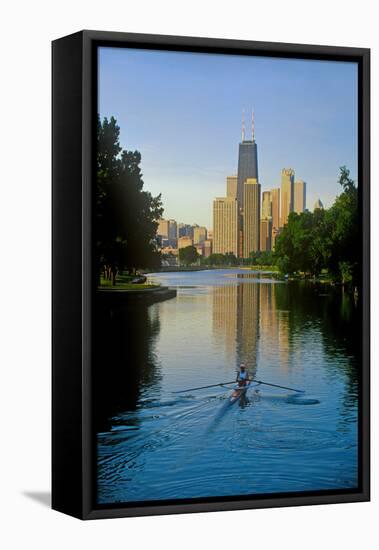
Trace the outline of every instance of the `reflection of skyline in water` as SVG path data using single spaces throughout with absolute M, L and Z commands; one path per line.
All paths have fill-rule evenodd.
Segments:
M 341 408 L 342 414 L 357 402 L 357 371 L 354 358 L 359 354 L 359 344 L 354 334 L 356 305 L 349 294 L 330 288 L 325 293 L 325 289 L 305 283 L 285 284 L 274 284 L 258 279 L 257 275 L 249 273 L 246 277 L 238 273 L 239 284 L 233 284 L 211 287 L 212 303 L 212 323 L 213 337 L 218 346 L 222 346 L 228 359 L 238 368 L 241 363 L 247 363 L 250 375 L 259 377 L 259 364 L 269 362 L 277 366 L 282 375 L 286 377 L 293 368 L 302 369 L 309 359 L 325 354 L 336 361 L 328 363 L 330 383 L 341 373 L 340 368 L 344 369 L 346 376 L 346 392 Z M 340 356 L 341 351 L 351 356 L 351 361 L 341 363 Z
M 343 410 L 355 405 L 358 389 L 357 369 L 355 357 L 359 356 L 359 343 L 355 337 L 355 324 L 352 320 L 356 314 L 354 303 L 349 295 L 331 290 L 318 295 L 313 287 L 296 283 L 295 285 L 266 282 L 254 274 L 248 273 L 232 278 L 229 284 L 194 287 L 194 294 L 182 290 L 180 311 L 198 304 L 188 323 L 193 326 L 188 331 L 175 326 L 175 331 L 184 336 L 178 341 L 173 335 L 167 345 L 177 350 L 191 342 L 191 336 L 195 328 L 197 336 L 190 350 L 192 355 L 201 336 L 206 343 L 206 328 L 207 316 L 203 316 L 209 302 L 211 308 L 212 337 L 217 348 L 222 347 L 228 363 L 236 370 L 242 362 L 247 365 L 250 375 L 259 377 L 259 364 L 271 364 L 284 379 L 294 367 L 300 370 L 313 358 L 325 354 L 333 360 L 326 363 L 326 375 L 332 385 L 342 367 L 346 375 L 346 392 L 341 406 Z M 102 304 L 96 317 L 95 332 L 99 345 L 95 345 L 95 381 L 103 397 L 101 408 L 108 410 L 104 405 L 104 401 L 110 404 L 109 412 L 135 408 L 138 404 L 139 396 L 151 386 L 158 393 L 160 376 L 159 372 L 160 354 L 156 349 L 166 304 L 145 305 L 140 303 L 121 308 Z M 341 363 L 341 352 L 352 359 Z
M 213 336 L 218 343 L 224 346 L 228 358 L 235 363 L 237 369 L 241 363 L 246 363 L 252 376 L 256 375 L 260 358 L 266 359 L 273 348 L 280 350 L 279 365 L 284 372 L 288 371 L 290 363 L 289 342 L 289 320 L 288 311 L 277 311 L 276 306 L 276 284 L 261 282 L 256 283 L 252 281 L 251 283 L 212 287 L 213 324 Z
M 305 490 L 355 486 L 357 478 L 357 402 L 360 344 L 355 337 L 358 332 L 358 310 L 350 296 L 334 289 L 301 282 L 280 283 L 250 273 L 219 270 L 215 272 L 158 274 L 157 278 L 162 284 L 177 287 L 177 298 L 149 306 L 140 304 L 98 308 L 96 317 L 94 415 L 97 421 L 98 439 L 98 497 L 101 502 L 129 502 L 138 500 Z M 213 388 L 188 394 L 174 394 L 178 390 L 232 380 L 241 361 L 247 363 L 251 375 L 269 382 L 305 389 L 307 397 L 316 398 L 317 405 L 301 406 L 288 399 L 286 391 L 260 386 L 257 396 L 251 391 L 246 400 L 234 405 L 221 415 L 229 391 L 227 387 Z M 235 472 L 235 462 L 245 466 L 243 484 Z

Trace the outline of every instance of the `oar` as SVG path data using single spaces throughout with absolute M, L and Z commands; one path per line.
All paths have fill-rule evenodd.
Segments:
M 279 388 L 297 392 L 301 393 L 305 393 L 305 390 L 301 390 L 284 386 L 271 383 L 269 383 L 259 380 L 253 379 L 252 382 L 255 382 L 261 384 Z
M 216 384 L 208 385 L 200 387 L 192 388 L 184 390 L 177 391 L 171 392 L 174 393 L 184 393 L 197 390 L 226 385 L 236 383 L 236 381 L 232 381 L 230 382 L 224 382 Z M 305 393 L 305 391 L 276 384 L 265 382 L 260 380 L 252 379 L 251 382 L 254 382 L 265 385 L 279 388 L 297 392 L 300 393 Z
M 171 392 L 174 393 L 184 393 L 197 390 L 209 388 L 219 386 L 231 384 L 237 383 L 236 382 L 235 380 L 231 382 L 225 382 L 216 384 L 208 385 L 200 387 L 192 388 L 184 390 L 177 391 Z

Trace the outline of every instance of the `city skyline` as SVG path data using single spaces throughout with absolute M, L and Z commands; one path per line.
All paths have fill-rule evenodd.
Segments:
M 248 259 L 252 253 L 274 250 L 277 237 L 288 222 L 288 217 L 291 212 L 298 214 L 307 211 L 307 184 L 303 179 L 295 179 L 295 170 L 291 168 L 282 168 L 281 187 L 261 192 L 261 186 L 258 180 L 258 146 L 255 140 L 254 129 L 254 111 L 252 115 L 251 139 L 246 139 L 245 122 L 245 112 L 242 114 L 242 135 L 239 147 L 237 175 L 226 176 L 226 196 L 213 199 L 213 218 L 212 231 L 203 226 L 180 223 L 173 219 L 160 219 L 157 233 L 162 252 L 177 255 L 179 249 L 194 245 L 200 256 L 208 257 L 212 252 L 216 254 L 232 254 L 238 258 Z M 318 197 L 313 209 L 324 208 L 322 203 Z M 205 241 L 209 245 L 205 249 Z
M 260 149 L 259 180 L 263 192 L 280 186 L 281 171 L 284 166 L 296 166 L 296 172 L 309 184 L 308 209 L 319 197 L 327 209 L 340 191 L 337 181 L 339 165 L 348 165 L 355 180 L 357 172 L 357 67 L 354 63 L 199 54 L 128 49 L 100 48 L 99 65 L 99 111 L 101 117 L 114 115 L 120 127 L 120 144 L 129 150 L 139 150 L 142 156 L 141 166 L 146 188 L 154 195 L 161 193 L 165 209 L 164 217 L 190 222 L 195 211 L 197 224 L 212 226 L 212 209 L 208 206 L 223 188 L 225 174 L 236 174 L 235 162 L 241 130 L 241 110 L 246 109 L 247 134 L 251 134 L 248 113 L 255 107 L 255 130 Z
M 213 212 L 214 252 L 224 254 L 232 253 L 238 258 L 250 259 L 251 254 L 275 250 L 276 240 L 288 221 L 288 217 L 291 212 L 300 214 L 306 211 L 306 182 L 302 180 L 295 180 L 295 170 L 291 168 L 283 168 L 280 188 L 274 188 L 269 191 L 261 191 L 261 186 L 258 180 L 258 146 L 255 139 L 254 112 L 252 112 L 250 139 L 246 139 L 245 114 L 243 110 L 242 121 L 241 143 L 239 143 L 237 176 L 226 176 L 226 197 L 216 198 L 213 202 Z M 323 208 L 322 202 L 318 198 L 315 204 L 315 208 Z

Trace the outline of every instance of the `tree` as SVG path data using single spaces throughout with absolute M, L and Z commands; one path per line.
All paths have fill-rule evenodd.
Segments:
M 307 211 L 299 214 L 293 212 L 289 215 L 287 223 L 278 237 L 275 248 L 275 255 L 280 271 L 291 274 L 297 272 L 302 272 L 314 276 L 318 276 L 324 268 L 328 267 L 328 262 L 330 258 L 330 234 L 329 219 L 325 210 L 318 209 L 313 213 Z
M 251 251 L 249 255 L 248 262 L 251 265 L 257 265 L 258 261 L 259 252 L 257 251 Z
M 238 264 L 238 260 L 234 253 L 230 252 L 227 252 L 224 256 L 224 264 L 230 266 L 235 266 Z
M 311 273 L 314 275 L 319 275 L 323 269 L 328 269 L 331 253 L 331 245 L 330 222 L 328 211 L 323 209 L 316 209 L 312 215 L 312 223 L 313 227 L 309 253 L 311 265 Z
M 105 117 L 102 122 L 98 116 L 97 152 L 96 222 L 95 226 L 96 256 L 98 277 L 102 271 L 115 284 L 117 272 L 126 269 L 130 272 L 135 272 L 137 268 L 152 267 L 158 267 L 160 263 L 160 255 L 157 249 L 155 238 L 159 220 L 163 213 L 161 196 L 154 197 L 148 192 L 143 190 L 144 184 L 140 167 L 141 156 L 138 151 L 131 152 L 121 148 L 119 140 L 120 129 L 114 117 L 109 120 Z
M 271 251 L 251 251 L 249 255 L 249 258 L 244 261 L 248 265 L 255 265 L 268 266 L 273 265 L 274 261 L 273 255 Z
M 186 247 L 179 249 L 179 257 L 180 263 L 185 265 L 188 266 L 195 263 L 198 259 L 199 255 L 195 247 L 191 245 Z
M 328 210 L 316 209 L 313 213 L 305 212 L 300 214 L 290 213 L 287 224 L 283 228 L 276 241 L 274 257 L 279 268 L 283 273 L 303 272 L 317 277 L 323 269 L 327 269 L 333 278 L 345 284 L 356 284 L 359 280 L 361 245 L 360 241 L 358 203 L 358 190 L 347 169 L 344 165 L 340 170 L 339 182 L 344 191 L 336 199 L 332 207 Z
M 281 271 L 287 273 L 293 273 L 298 271 L 302 271 L 306 272 L 313 269 L 310 252 L 313 234 L 313 216 L 310 212 L 306 212 L 299 214 L 291 212 L 288 217 L 288 221 L 276 241 L 275 254 L 278 260 L 278 265 Z
M 344 282 L 357 284 L 360 276 L 361 256 L 361 241 L 359 217 L 358 202 L 358 189 L 354 182 L 350 177 L 350 172 L 344 165 L 340 169 L 340 175 L 338 181 L 344 190 L 337 198 L 335 202 L 328 212 L 330 223 L 331 252 L 329 266 L 330 271 Z
M 227 254 L 215 253 L 211 254 L 208 258 L 204 258 L 201 262 L 205 265 L 218 266 L 233 266 L 238 265 L 238 260 L 234 253 L 230 252 L 225 253 Z
M 273 265 L 273 255 L 271 251 L 261 251 L 259 255 L 259 265 L 265 266 L 269 266 Z
M 213 253 L 207 258 L 206 263 L 209 265 L 217 266 L 218 265 L 224 265 L 225 259 L 224 260 L 224 255 L 220 253 Z

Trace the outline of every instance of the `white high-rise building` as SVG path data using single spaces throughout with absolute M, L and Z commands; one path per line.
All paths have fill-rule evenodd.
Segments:
M 195 226 L 193 229 L 193 238 L 194 244 L 202 244 L 207 238 L 207 231 L 206 227 L 202 226 Z
M 159 220 L 159 223 L 157 231 L 157 235 L 161 236 L 162 238 L 167 239 L 169 238 L 169 220 L 168 220 L 163 219 Z
M 271 192 L 269 191 L 264 191 L 262 194 L 262 218 L 266 219 L 272 217 L 272 213 Z
M 302 180 L 297 180 L 294 184 L 294 211 L 299 214 L 305 211 L 306 207 L 306 184 L 307 183 Z
M 293 211 L 293 192 L 295 172 L 292 168 L 285 169 L 285 167 L 282 171 L 281 182 L 281 227 L 283 227 L 287 222 L 289 214 Z
M 230 197 L 223 197 L 221 198 L 216 198 L 213 203 L 213 253 L 218 253 L 225 254 L 230 252 L 238 256 L 238 203 L 236 198 Z

